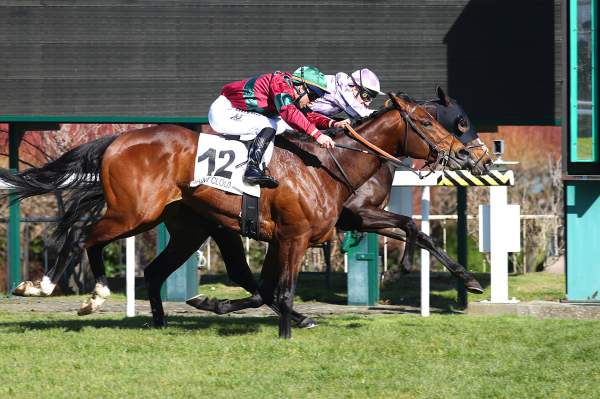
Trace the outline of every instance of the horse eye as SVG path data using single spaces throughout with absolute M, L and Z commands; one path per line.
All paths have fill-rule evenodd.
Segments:
M 426 120 L 422 122 L 422 125 L 426 127 L 430 127 L 432 125 L 431 121 Z
M 460 134 L 466 133 L 469 129 L 469 124 L 468 120 L 464 119 L 465 118 L 460 118 L 457 123 L 458 130 L 462 133 Z

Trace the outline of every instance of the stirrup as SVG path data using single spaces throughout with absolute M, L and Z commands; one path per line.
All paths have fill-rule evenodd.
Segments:
M 244 174 L 243 179 L 247 184 L 254 185 L 259 185 L 260 187 L 271 188 L 276 188 L 278 185 L 278 181 L 271 176 L 266 174 L 258 167 L 254 163 L 249 163 Z
M 268 175 L 263 174 L 262 176 L 244 176 L 244 180 L 247 184 L 254 185 L 258 185 L 265 188 L 276 188 L 279 184 L 277 180 L 272 177 Z

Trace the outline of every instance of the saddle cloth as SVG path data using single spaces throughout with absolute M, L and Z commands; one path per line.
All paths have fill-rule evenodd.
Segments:
M 247 194 L 256 197 L 260 197 L 260 187 L 257 185 L 248 185 L 243 180 L 247 159 L 247 147 L 243 142 L 222 136 L 206 134 L 199 134 L 199 139 L 194 171 L 194 180 L 190 183 L 190 187 L 196 187 L 200 185 L 205 185 L 238 195 Z M 263 163 L 268 165 L 273 153 L 273 142 L 271 142 L 263 157 Z M 248 136 L 241 138 L 245 140 Z M 248 138 L 253 139 L 254 135 Z

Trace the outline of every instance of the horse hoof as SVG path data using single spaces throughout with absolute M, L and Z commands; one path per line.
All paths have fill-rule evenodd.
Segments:
M 16 296 L 31 297 L 39 297 L 43 295 L 39 280 L 38 282 L 26 281 L 21 283 L 13 290 L 12 294 Z
M 105 298 L 101 296 L 94 292 L 91 297 L 88 298 L 81 306 L 77 313 L 79 316 L 83 316 L 91 314 L 96 312 L 99 310 L 106 300 Z
M 84 303 L 79 307 L 81 308 L 77 311 L 77 315 L 79 316 L 83 316 L 88 315 L 93 313 L 93 311 L 91 305 L 86 303 Z
M 309 329 L 317 327 L 318 325 L 314 320 L 308 317 L 306 317 L 297 323 L 296 327 L 300 328 L 301 329 Z
M 209 300 L 208 297 L 207 297 L 199 295 L 196 296 L 191 298 L 187 300 L 186 299 L 186 304 L 201 310 L 206 310 L 206 305 Z
M 105 285 L 100 283 L 96 283 L 95 287 L 93 292 L 102 298 L 107 298 L 109 297 L 111 293 L 109 288 Z
M 165 320 L 162 321 L 154 322 L 153 322 L 150 327 L 150 328 L 155 329 L 162 329 L 167 327 L 167 324 Z
M 468 292 L 476 294 L 482 294 L 484 291 L 480 284 L 476 280 L 472 280 L 465 283 L 465 286 Z

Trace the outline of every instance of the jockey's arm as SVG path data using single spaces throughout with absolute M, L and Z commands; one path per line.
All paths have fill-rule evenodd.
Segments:
M 325 129 L 332 128 L 336 121 L 326 116 L 314 111 L 310 111 L 310 112 L 303 113 L 309 121 L 315 124 L 317 128 L 321 129 Z

